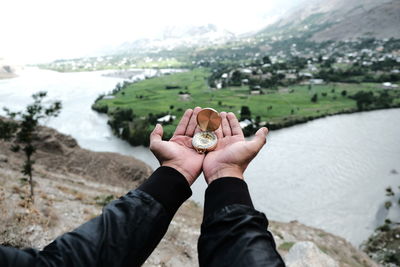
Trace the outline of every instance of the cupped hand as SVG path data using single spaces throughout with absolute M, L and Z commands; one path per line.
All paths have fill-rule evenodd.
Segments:
M 196 117 L 201 108 L 197 106 L 194 110 L 190 109 L 186 110 L 174 133 L 173 137 L 168 141 L 162 141 L 163 129 L 161 125 L 157 124 L 150 136 L 150 149 L 160 163 L 161 166 L 168 166 L 176 169 L 184 175 L 191 186 L 200 174 L 202 169 L 202 166 L 205 155 L 197 153 L 192 146 L 192 138 L 195 132 L 197 125 Z
M 248 165 L 266 143 L 266 136 L 268 132 L 268 129 L 264 127 L 259 129 L 256 133 L 252 141 L 246 141 L 239 123 L 235 115 L 232 113 L 221 112 L 221 127 L 216 132 L 218 139 L 218 144 L 215 150 L 207 154 L 203 163 L 203 172 L 207 183 L 209 184 L 216 179 L 229 176 L 243 179 L 243 174 Z

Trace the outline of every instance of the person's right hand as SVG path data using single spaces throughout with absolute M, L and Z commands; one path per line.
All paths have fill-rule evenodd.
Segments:
M 201 108 L 197 106 L 194 110 L 188 109 L 184 114 L 176 129 L 172 138 L 168 141 L 162 140 L 163 132 L 163 127 L 158 123 L 150 136 L 150 149 L 158 160 L 161 166 L 169 166 L 181 172 L 191 186 L 201 172 L 204 155 L 196 152 L 192 146 L 192 138 L 195 132 L 197 125 L 196 117 Z
M 268 132 L 268 129 L 264 127 L 259 129 L 256 133 L 252 141 L 245 141 L 243 133 L 239 123 L 234 113 L 220 112 L 221 120 L 221 127 L 215 132 L 218 138 L 218 144 L 215 150 L 207 154 L 203 162 L 203 172 L 207 183 L 209 184 L 216 179 L 223 177 L 235 177 L 243 179 L 243 174 L 248 165 L 257 154 L 266 142 L 266 136 Z

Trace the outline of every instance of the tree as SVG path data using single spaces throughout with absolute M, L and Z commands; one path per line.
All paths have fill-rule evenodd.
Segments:
M 394 97 L 389 95 L 389 92 L 386 90 L 382 92 L 379 92 L 379 96 L 377 97 L 376 98 L 376 106 L 380 107 L 384 107 L 386 108 L 390 107 L 394 99 Z
M 269 56 L 265 56 L 262 58 L 263 64 L 271 64 L 271 61 Z
M 358 110 L 362 110 L 375 102 L 375 98 L 372 92 L 369 92 L 359 91 L 354 95 L 350 97 L 356 101 Z
M 34 161 L 32 157 L 36 150 L 34 143 L 37 133 L 36 133 L 40 120 L 58 116 L 61 109 L 61 102 L 55 101 L 47 105 L 43 103 L 43 99 L 47 96 L 47 92 L 39 92 L 32 95 L 34 102 L 26 107 L 25 111 L 11 112 L 8 108 L 4 108 L 8 117 L 12 120 L 4 120 L 0 119 L 0 139 L 8 140 L 12 140 L 11 150 L 14 152 L 23 151 L 25 155 L 25 161 L 21 171 L 25 175 L 29 176 L 30 192 L 30 198 L 33 203 L 34 199 L 33 167 Z
M 242 75 L 240 71 L 236 70 L 232 73 L 232 75 L 231 79 L 230 84 L 234 86 L 240 86 L 241 84 L 242 79 Z
M 246 119 L 252 120 L 251 119 L 251 112 L 248 106 L 242 106 L 241 109 L 240 116 L 240 120 L 242 121 Z
M 260 122 L 261 124 L 261 117 L 258 115 L 257 114 L 255 121 L 255 125 L 258 129 Z
M 311 102 L 316 103 L 318 100 L 318 96 L 316 92 L 312 97 L 311 100 Z

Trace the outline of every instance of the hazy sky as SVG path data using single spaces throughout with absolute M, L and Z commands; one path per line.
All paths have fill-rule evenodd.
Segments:
M 166 25 L 201 25 L 211 23 L 236 33 L 241 33 L 262 28 L 272 21 L 285 10 L 303 0 L 249 0 L 243 1 L 221 0 L 156 0 L 137 1 L 131 0 L 96 1 L 88 0 L 5 0 L 0 6 L 0 57 L 5 57 L 12 61 L 27 62 L 41 62 L 55 59 L 82 56 L 105 46 L 117 45 L 125 41 L 130 41 L 140 38 L 157 36 Z

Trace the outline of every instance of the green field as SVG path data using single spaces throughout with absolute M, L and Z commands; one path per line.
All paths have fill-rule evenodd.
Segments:
M 241 106 L 249 106 L 252 118 L 260 117 L 260 121 L 269 125 L 279 125 L 283 127 L 322 116 L 357 111 L 356 101 L 348 97 L 360 91 L 371 91 L 376 95 L 383 91 L 380 84 L 363 83 L 359 84 L 345 84 L 341 83 L 318 85 L 294 85 L 286 88 L 270 89 L 263 89 L 263 94 L 251 96 L 249 86 L 223 88 L 218 90 L 209 88 L 207 82 L 210 72 L 205 69 L 197 69 L 187 72 L 174 74 L 161 77 L 148 79 L 137 83 L 132 84 L 116 94 L 114 99 L 102 99 L 93 106 L 97 108 L 107 106 L 109 115 L 112 115 L 116 108 L 131 109 L 136 116 L 144 118 L 151 114 L 157 114 L 169 112 L 178 118 L 164 129 L 170 134 L 175 127 L 186 108 L 203 107 L 211 107 L 219 111 L 230 111 L 235 113 L 239 119 Z M 394 98 L 391 106 L 398 106 L 400 102 L 400 95 L 398 90 L 390 90 L 389 94 Z M 189 99 L 185 99 L 179 94 L 185 92 L 191 93 Z M 318 94 L 318 99 L 315 103 L 310 100 L 314 94 Z M 367 109 L 380 108 L 372 105 Z M 166 89 L 167 86 L 179 88 L 173 89 Z M 342 91 L 346 91 L 346 96 L 341 95 Z

